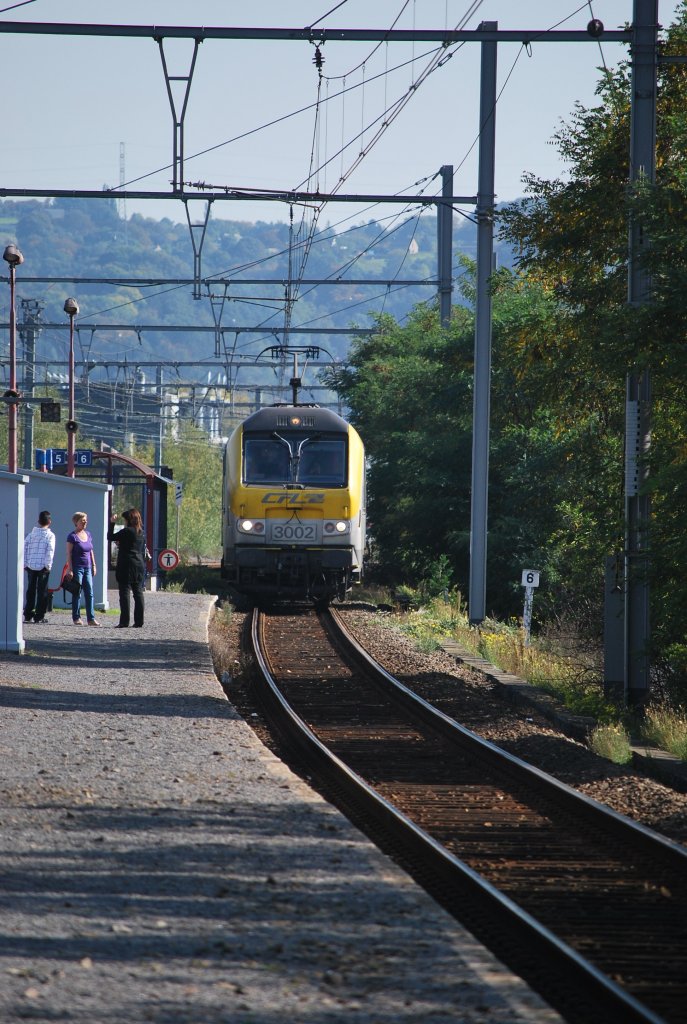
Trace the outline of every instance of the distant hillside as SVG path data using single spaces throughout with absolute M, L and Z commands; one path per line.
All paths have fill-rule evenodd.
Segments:
M 233 279 L 226 295 L 222 287 L 194 302 L 191 285 L 154 284 L 134 287 L 111 284 L 32 283 L 25 280 L 33 276 L 95 278 L 193 279 L 194 254 L 189 225 L 135 215 L 125 221 L 119 217 L 115 200 L 58 199 L 53 201 L 0 202 L 0 241 L 18 243 L 26 260 L 17 273 L 17 296 L 41 301 L 44 322 L 64 323 L 63 300 L 73 294 L 80 304 L 80 347 L 97 359 L 161 359 L 166 361 L 210 358 L 214 355 L 215 333 L 171 332 L 127 333 L 119 337 L 101 330 L 92 337 L 88 325 L 105 324 L 214 327 L 217 318 L 223 328 L 263 326 L 260 334 L 240 333 L 236 351 L 257 351 L 276 340 L 270 330 L 283 328 L 285 285 L 291 263 L 293 277 L 298 277 L 305 247 L 295 244 L 289 253 L 289 227 L 282 223 L 256 223 L 210 218 L 202 247 L 201 276 Z M 393 280 L 427 280 L 436 277 L 436 218 L 426 212 L 420 217 L 408 217 L 389 228 L 372 221 L 338 232 L 324 225 L 315 233 L 302 277 L 341 281 L 335 286 L 302 286 L 292 312 L 291 326 L 335 327 L 370 326 L 369 312 L 382 310 L 401 320 L 417 302 L 434 300 L 433 286 L 394 286 Z M 474 223 L 454 218 L 454 252 L 474 258 L 476 248 Z M 45 330 L 42 334 L 37 359 L 64 358 L 66 337 L 62 332 Z M 349 340 L 346 335 L 330 336 L 325 333 L 301 337 L 301 343 L 320 344 L 339 358 L 346 356 Z M 511 252 L 500 249 L 497 255 L 499 265 L 511 265 Z M 347 282 L 365 279 L 392 282 L 375 287 Z M 264 285 L 240 284 L 245 278 L 260 278 Z

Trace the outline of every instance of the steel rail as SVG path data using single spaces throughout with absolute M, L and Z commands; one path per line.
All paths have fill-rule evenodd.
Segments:
M 546 790 L 554 793 L 557 803 L 566 805 L 577 817 L 583 817 L 617 839 L 631 839 L 633 846 L 648 854 L 655 860 L 660 860 L 668 870 L 687 872 L 687 850 L 682 846 L 604 805 L 474 733 L 446 715 L 412 691 L 389 673 L 367 653 L 347 628 L 335 609 L 329 608 L 328 616 L 336 625 L 336 642 L 339 646 L 343 640 L 349 656 L 382 683 L 385 689 L 401 706 L 449 741 L 457 743 L 478 755 L 486 755 L 505 763 L 511 776 L 537 790 Z
M 400 812 L 323 744 L 283 697 L 273 676 L 264 641 L 264 615 L 255 608 L 251 624 L 251 640 L 259 672 L 256 676 L 260 702 L 270 725 L 288 749 L 294 751 L 344 796 L 344 803 L 356 813 L 375 819 L 384 833 L 414 866 L 431 877 L 426 888 L 482 941 L 538 991 L 573 1024 L 665 1024 L 664 1020 L 636 1000 L 539 922 Z M 393 681 L 408 694 L 412 693 L 366 655 L 369 670 L 381 670 L 387 682 Z M 435 710 L 440 730 L 452 721 L 422 700 L 423 716 Z M 495 745 L 480 741 L 497 753 L 504 754 Z

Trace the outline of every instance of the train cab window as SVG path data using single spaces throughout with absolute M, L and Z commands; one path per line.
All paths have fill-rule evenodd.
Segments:
M 342 438 L 329 440 L 314 440 L 309 442 L 302 447 L 299 461 L 297 481 L 301 484 L 306 485 L 337 487 L 343 487 L 346 483 L 346 441 Z
M 257 483 L 280 483 L 289 480 L 289 450 L 281 441 L 269 439 L 254 439 L 244 438 L 244 480 L 246 484 Z

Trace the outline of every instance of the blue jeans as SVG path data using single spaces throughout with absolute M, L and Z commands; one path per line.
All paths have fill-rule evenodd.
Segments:
M 95 620 L 95 616 L 93 590 L 93 583 L 91 567 L 84 568 L 78 568 L 74 570 L 74 575 L 81 585 L 82 590 L 76 594 L 72 595 L 72 617 L 75 622 L 80 618 L 80 604 L 81 592 L 83 592 L 86 608 L 86 613 L 88 622 Z

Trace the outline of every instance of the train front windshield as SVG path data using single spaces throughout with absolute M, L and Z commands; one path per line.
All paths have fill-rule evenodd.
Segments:
M 346 487 L 346 436 L 330 438 L 291 434 L 287 437 L 281 435 L 268 437 L 244 437 L 244 482 L 248 484 L 286 484 L 306 486 Z

